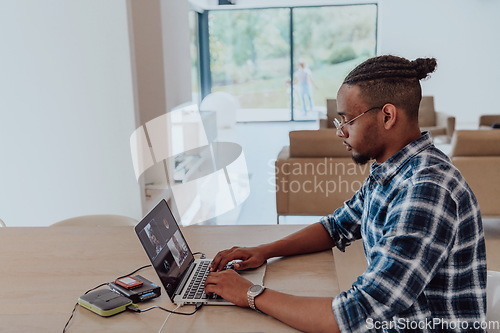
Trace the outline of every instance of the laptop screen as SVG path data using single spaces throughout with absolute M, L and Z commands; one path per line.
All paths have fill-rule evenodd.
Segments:
M 153 210 L 149 213 L 136 225 L 135 230 L 168 295 L 172 298 L 174 293 L 184 274 L 194 258 L 182 234 L 174 217 L 165 200 L 161 200 Z

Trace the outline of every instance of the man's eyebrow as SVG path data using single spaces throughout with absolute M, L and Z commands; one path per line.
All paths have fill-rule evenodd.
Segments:
M 345 115 L 345 112 L 337 112 L 337 114 L 341 116 Z

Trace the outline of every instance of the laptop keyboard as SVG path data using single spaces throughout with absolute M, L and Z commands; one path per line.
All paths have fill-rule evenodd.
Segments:
M 210 261 L 204 261 L 200 262 L 194 275 L 190 283 L 183 296 L 183 298 L 196 299 L 206 299 L 209 297 L 204 293 L 205 285 L 205 281 L 208 274 L 209 270 Z

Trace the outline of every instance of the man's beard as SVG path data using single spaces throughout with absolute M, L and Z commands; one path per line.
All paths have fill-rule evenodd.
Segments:
M 359 154 L 352 154 L 352 158 L 355 163 L 359 165 L 364 165 L 368 163 L 368 162 L 373 159 L 367 155 Z

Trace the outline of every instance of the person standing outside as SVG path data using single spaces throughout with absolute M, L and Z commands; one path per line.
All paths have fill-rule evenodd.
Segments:
M 294 79 L 293 83 L 298 85 L 301 98 L 302 107 L 304 115 L 313 110 L 314 106 L 312 98 L 312 91 L 311 87 L 314 83 L 311 70 L 307 67 L 305 62 L 301 59 L 298 64 L 298 68 L 294 74 Z
M 473 324 L 486 320 L 486 253 L 481 217 L 475 196 L 460 173 L 451 163 L 448 157 L 434 146 L 428 132 L 421 133 L 418 124 L 418 108 L 422 96 L 420 82 L 436 69 L 436 60 L 432 58 L 420 58 L 413 61 L 389 55 L 368 59 L 348 74 L 337 94 L 339 119 L 335 123 L 338 135 L 356 163 L 362 164 L 372 160 L 371 171 L 360 190 L 341 207 L 318 222 L 281 240 L 251 248 L 234 247 L 220 252 L 214 258 L 211 271 L 206 281 L 206 292 L 215 293 L 239 306 L 255 308 L 301 331 L 322 332 L 447 332 L 457 321 L 468 326 L 461 332 L 485 332 Z M 356 239 L 363 242 L 368 268 L 353 284 L 351 288 L 332 298 L 299 297 L 256 286 L 233 271 L 221 271 L 225 264 L 234 259 L 243 260 L 234 267 L 240 270 L 259 266 L 269 258 L 322 251 L 335 246 L 342 251 Z M 419 329 L 411 330 L 403 325 L 387 328 L 376 323 L 415 323 Z

